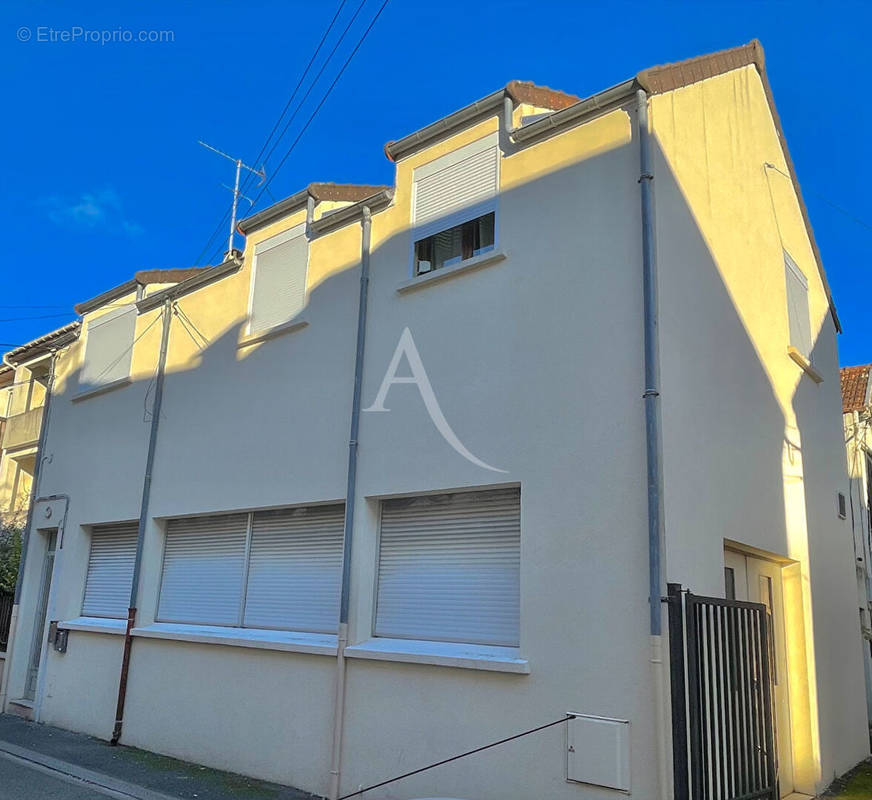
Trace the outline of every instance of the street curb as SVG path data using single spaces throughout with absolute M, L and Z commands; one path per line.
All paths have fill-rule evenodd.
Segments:
M 60 760 L 36 751 L 14 745 L 5 741 L 0 741 L 0 756 L 19 763 L 73 784 L 87 786 L 118 800 L 180 800 L 177 796 L 168 795 L 117 779 L 105 774 L 86 769 L 72 763 Z

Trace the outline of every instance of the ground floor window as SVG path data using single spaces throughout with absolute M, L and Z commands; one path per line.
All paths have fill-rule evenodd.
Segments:
M 330 633 L 337 631 L 344 528 L 344 505 L 338 504 L 246 513 L 172 519 L 168 520 L 157 621 Z
M 95 526 L 91 528 L 91 543 L 83 603 L 82 614 L 86 616 L 125 619 L 128 614 L 137 543 L 138 523 L 132 522 L 116 524 Z
M 383 500 L 381 508 L 375 636 L 517 647 L 519 643 L 520 589 L 520 489 L 502 489 Z

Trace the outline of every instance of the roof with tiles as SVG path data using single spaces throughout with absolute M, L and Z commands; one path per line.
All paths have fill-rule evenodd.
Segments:
M 868 384 L 871 364 L 849 367 L 845 367 L 840 370 L 841 387 L 843 407 L 843 414 L 861 410 L 867 406 Z

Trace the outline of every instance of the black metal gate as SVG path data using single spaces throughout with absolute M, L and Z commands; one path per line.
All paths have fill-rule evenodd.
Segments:
M 670 583 L 668 594 L 675 800 L 779 800 L 772 680 L 772 632 L 767 610 L 763 604 L 698 596 L 683 591 L 679 585 Z

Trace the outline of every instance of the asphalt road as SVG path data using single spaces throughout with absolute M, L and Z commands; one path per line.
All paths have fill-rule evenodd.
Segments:
M 85 786 L 77 782 L 70 782 L 48 774 L 39 769 L 28 766 L 17 759 L 9 758 L 0 752 L 0 800 L 96 800 L 105 800 L 106 795 L 91 787 Z

